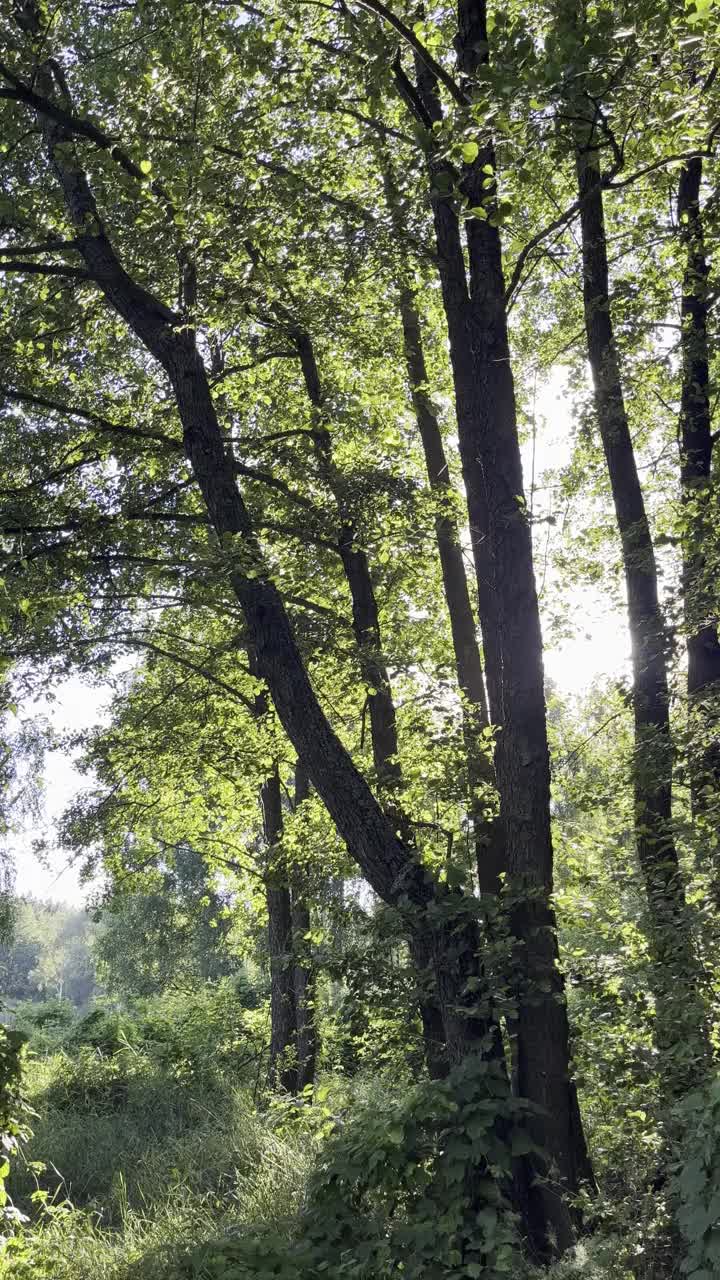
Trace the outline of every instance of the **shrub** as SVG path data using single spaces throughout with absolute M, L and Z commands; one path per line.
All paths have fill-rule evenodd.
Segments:
M 678 1203 L 677 1219 L 685 1244 L 686 1251 L 680 1270 L 690 1280 L 712 1280 L 720 1274 L 720 1079 L 715 1079 L 705 1087 L 692 1092 L 677 1105 L 674 1117 L 682 1137 L 679 1146 L 679 1158 L 675 1164 L 671 1186 Z

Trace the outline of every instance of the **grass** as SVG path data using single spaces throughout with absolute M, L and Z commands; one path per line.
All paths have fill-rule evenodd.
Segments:
M 19 1253 L 0 1258 L 0 1280 L 265 1280 L 266 1276 L 314 1280 L 318 1271 L 301 1257 L 302 1235 L 295 1230 L 319 1147 L 326 1139 L 323 1116 L 343 1114 L 342 1133 L 352 1129 L 351 1117 L 361 1112 L 372 1114 L 385 1081 L 374 1075 L 352 1082 L 332 1080 L 332 1100 L 321 1102 L 296 1126 L 277 1102 L 270 1112 L 259 1111 L 249 1087 L 228 1074 L 205 1072 L 200 1076 L 168 1068 L 148 1054 L 129 1047 L 107 1058 L 88 1048 L 32 1061 L 27 1079 L 31 1103 L 35 1109 L 34 1136 L 25 1153 L 25 1165 L 16 1165 L 10 1188 L 14 1203 L 31 1217 Z M 523 1266 L 521 1280 L 657 1280 L 675 1273 L 682 1255 L 666 1256 L 671 1245 L 663 1197 L 653 1193 L 646 1204 L 628 1192 L 622 1203 L 597 1202 L 597 1230 L 557 1266 L 541 1274 Z M 31 1199 L 37 1188 L 48 1197 L 45 1208 Z M 322 1276 L 335 1280 L 345 1269 L 332 1266 Z M 351 1273 L 366 1280 L 378 1279 L 360 1267 Z M 33 1172 L 32 1161 L 43 1161 L 45 1169 Z M 321 1215 L 333 1209 L 321 1203 Z
M 292 1217 L 302 1196 L 310 1158 L 309 1143 L 276 1135 L 267 1118 L 258 1112 L 248 1091 L 217 1078 L 171 1079 L 141 1055 L 126 1055 L 120 1062 L 84 1055 L 72 1061 L 61 1054 L 33 1063 L 28 1078 L 30 1100 L 37 1114 L 25 1161 L 44 1161 L 45 1171 L 34 1173 L 28 1164 L 16 1170 L 10 1190 L 15 1204 L 33 1217 L 33 1229 L 25 1233 L 27 1253 L 4 1265 L 15 1280 L 171 1280 L 179 1265 L 202 1243 L 226 1235 L 258 1230 Z M 49 1214 L 31 1203 L 30 1197 L 37 1187 L 48 1193 Z

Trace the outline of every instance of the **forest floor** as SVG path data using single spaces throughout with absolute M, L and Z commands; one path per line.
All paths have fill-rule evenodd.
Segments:
M 129 1046 L 108 1058 L 86 1047 L 75 1055 L 62 1051 L 31 1059 L 26 1079 L 27 1094 L 34 1111 L 34 1135 L 12 1176 L 10 1190 L 15 1205 L 29 1216 L 21 1250 L 0 1277 L 15 1280 L 265 1280 L 270 1277 L 339 1280 L 347 1274 L 342 1263 L 320 1274 L 304 1268 L 293 1241 L 293 1226 L 305 1197 L 309 1176 L 324 1148 L 329 1126 L 322 1121 L 336 1109 L 373 1109 L 373 1089 L 379 1104 L 386 1085 L 380 1077 L 364 1077 L 351 1085 L 339 1079 L 322 1086 L 323 1104 L 292 1120 L 293 1108 L 277 1103 L 267 1108 L 254 1101 L 254 1082 L 235 1083 L 221 1074 L 169 1071 Z M 654 1253 L 646 1218 L 644 1257 L 628 1269 L 629 1230 L 621 1248 L 616 1221 L 608 1224 L 551 1271 L 539 1273 L 525 1265 L 506 1280 L 651 1280 L 674 1274 L 674 1268 Z M 375 1280 L 374 1270 L 350 1272 Z

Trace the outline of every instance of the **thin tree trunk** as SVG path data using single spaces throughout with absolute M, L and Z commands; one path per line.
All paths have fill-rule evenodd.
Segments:
M 439 424 L 427 389 L 427 376 L 420 319 L 411 289 L 402 286 L 400 293 L 400 308 L 406 365 L 416 419 L 425 457 L 428 480 L 438 503 L 435 519 L 436 539 L 451 630 L 457 677 L 463 701 L 463 724 L 470 794 L 469 806 L 474 838 L 479 887 L 482 894 L 497 894 L 500 889 L 500 876 L 505 870 L 505 851 L 501 822 L 488 816 L 488 790 L 495 791 L 496 781 L 493 765 L 487 754 L 488 742 L 482 738 L 482 731 L 490 726 L 480 653 L 457 526 L 452 514 L 454 495 Z
M 296 996 L 293 962 L 293 921 L 287 870 L 282 849 L 283 827 L 281 794 L 279 774 L 277 765 L 261 787 L 261 799 L 265 852 L 267 863 L 264 876 L 268 917 L 268 940 L 271 976 L 271 1024 L 269 1085 L 295 1094 L 298 1086 Z
M 304 874 L 294 866 L 291 878 L 293 948 L 294 962 L 293 970 L 297 1035 L 297 1091 L 301 1093 L 314 1084 L 318 1045 L 318 1039 L 315 1000 L 316 996 L 316 975 L 308 938 L 311 927 L 311 919 Z M 306 771 L 298 760 L 295 771 L 295 788 L 294 803 L 296 810 L 309 795 L 309 781 Z
M 357 542 L 355 522 L 345 498 L 343 481 L 334 464 L 331 438 L 325 418 L 323 391 L 312 341 L 307 331 L 296 329 L 293 334 L 299 355 L 307 394 L 315 414 L 313 430 L 316 452 L 323 476 L 336 502 L 339 521 L 338 547 L 351 597 L 353 626 L 363 684 L 369 689 L 368 702 L 374 767 L 385 809 L 407 848 L 415 847 L 414 831 L 402 806 L 402 772 L 399 759 L 396 713 L 393 694 L 383 649 L 378 607 L 367 555 Z M 420 991 L 418 999 L 428 1071 L 433 1078 L 442 1077 L 448 1069 L 442 1013 L 428 982 L 431 955 L 425 939 L 419 934 L 410 939 L 411 958 L 417 972 Z
M 436 500 L 435 529 L 445 597 L 450 622 L 457 679 L 463 702 L 463 724 L 470 796 L 469 807 L 474 839 L 479 890 L 483 894 L 496 895 L 500 889 L 500 876 L 505 870 L 504 836 L 499 816 L 488 816 L 488 791 L 496 792 L 496 779 L 492 762 L 488 755 L 489 742 L 481 736 L 490 723 L 480 652 L 458 529 L 453 512 L 455 497 L 438 418 L 429 393 L 421 321 L 414 292 L 408 283 L 408 267 L 399 198 L 387 149 L 379 146 L 385 196 L 396 234 L 402 277 L 398 291 L 406 369 L 417 426 L 423 448 L 429 485 Z
M 518 996 L 518 1090 L 541 1110 L 532 1128 L 538 1144 L 548 1152 L 554 1177 L 541 1159 L 535 1159 L 525 1189 L 527 1218 L 532 1244 L 540 1255 L 564 1251 L 574 1240 L 574 1222 L 565 1195 L 592 1177 L 571 1076 L 568 1020 L 552 909 L 553 859 L 550 823 L 550 785 L 539 611 L 534 579 L 531 537 L 524 498 L 499 233 L 487 219 L 471 218 L 466 223 L 469 270 L 468 282 L 455 201 L 445 193 L 454 180 L 442 158 L 430 157 L 429 173 L 438 262 L 454 378 L 459 440 L 476 570 L 491 717 L 499 729 L 495 758 L 507 855 L 508 879 L 514 902 L 511 918 L 520 977 Z M 459 0 L 457 46 L 462 81 L 469 83 L 487 51 L 486 13 L 482 0 Z M 484 166 L 495 164 L 490 144 L 464 169 L 461 184 L 472 208 L 488 202 Z M 436 83 L 420 59 L 415 69 L 427 124 L 442 118 Z
M 710 488 L 714 439 L 711 430 L 708 329 L 708 264 L 705 250 L 700 195 L 703 159 L 697 157 L 687 162 L 680 174 L 677 205 L 679 235 L 685 254 L 681 307 L 682 378 L 679 429 L 681 493 L 686 524 L 682 542 L 682 579 L 688 664 L 687 685 L 692 737 L 696 729 L 701 741 L 699 747 L 691 746 L 689 759 L 693 813 L 698 818 L 707 810 L 720 781 L 720 743 L 716 740 L 720 729 L 720 647 L 717 618 L 703 545 L 715 520 Z M 720 903 L 720 880 L 714 876 L 716 899 Z
M 636 464 L 625 404 L 612 320 L 601 177 L 595 122 L 577 134 L 576 155 L 582 237 L 584 305 L 589 360 L 593 379 L 595 406 L 610 481 L 621 543 L 627 597 L 633 668 L 635 840 L 647 898 L 651 935 L 655 992 L 659 1007 L 658 1039 L 666 1047 L 680 1043 L 687 1034 L 700 1035 L 697 989 L 699 971 L 693 952 L 690 924 L 672 824 L 671 797 L 673 757 L 670 726 L 666 636 L 659 601 L 655 555 Z
M 268 1079 L 269 1088 L 295 1093 L 297 1084 L 297 1025 L 292 961 L 293 935 L 290 887 L 283 847 L 283 827 L 282 798 L 278 765 L 276 764 L 262 783 L 259 795 L 262 818 L 263 874 L 268 922 L 268 946 L 271 986 L 270 1012 L 271 1016 Z M 269 711 L 267 693 L 262 690 L 255 696 L 253 714 L 258 729 L 261 734 L 266 726 Z M 253 675 L 258 675 L 258 665 L 253 649 L 248 649 L 249 669 Z

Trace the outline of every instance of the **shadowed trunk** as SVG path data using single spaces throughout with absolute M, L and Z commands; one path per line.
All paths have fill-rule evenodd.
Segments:
M 261 800 L 266 861 L 265 884 L 268 919 L 268 940 L 271 976 L 271 1024 L 269 1086 L 295 1093 L 298 1085 L 296 1026 L 296 1001 L 293 962 L 293 927 L 289 884 L 282 848 L 283 824 L 279 774 L 276 766 L 261 788 Z
M 292 963 L 293 939 L 290 887 L 283 847 L 282 796 L 277 762 L 261 785 L 259 797 L 262 817 L 263 874 L 268 922 L 268 948 L 271 984 L 270 1014 L 271 1018 L 268 1081 L 269 1087 L 295 1093 L 297 1084 L 296 1039 L 296 1013 Z M 264 690 L 254 698 L 253 715 L 258 729 L 261 734 L 268 718 L 268 699 Z M 249 669 L 253 675 L 259 675 L 255 653 L 248 649 Z
M 499 232 L 487 219 L 471 218 L 465 223 L 470 276 L 468 280 L 456 204 L 450 193 L 457 179 L 441 156 L 430 153 L 429 178 L 439 271 L 453 370 L 460 450 L 476 571 L 491 718 L 499 728 L 495 758 L 512 906 L 511 917 L 519 973 L 517 1059 L 519 1092 L 541 1109 L 532 1125 L 536 1142 L 548 1152 L 554 1175 L 539 1156 L 529 1159 L 524 1189 L 525 1213 L 532 1245 L 541 1257 L 565 1250 L 574 1241 L 574 1218 L 564 1196 L 592 1177 L 571 1076 L 568 1020 L 552 910 L 553 858 L 550 825 L 550 785 L 540 625 L 519 447 Z M 481 0 L 459 0 L 457 45 L 461 84 L 468 86 L 487 53 L 486 12 Z M 484 184 L 495 157 L 489 143 L 472 163 L 464 166 L 459 181 L 471 207 L 492 207 L 494 192 Z M 416 72 L 425 125 L 443 118 L 434 77 L 423 62 L 417 58 Z
M 679 429 L 681 493 L 686 524 L 683 535 L 682 577 L 688 665 L 687 686 L 692 731 L 697 733 L 701 744 L 691 747 L 690 764 L 693 816 L 700 817 L 710 808 L 720 782 L 720 646 L 712 570 L 707 563 L 703 548 L 717 517 L 712 504 L 711 477 L 714 439 L 711 429 L 708 329 L 708 283 L 709 269 L 705 250 L 700 195 L 703 161 L 699 156 L 687 162 L 680 174 L 677 205 L 679 236 L 685 255 L 681 305 L 682 378 Z M 720 903 L 720 880 L 714 875 L 716 900 Z M 713 829 L 707 834 L 716 841 Z
M 295 1000 L 297 1061 L 297 1090 L 300 1094 L 305 1089 L 313 1086 L 318 1048 L 318 1040 L 315 1005 L 316 974 L 311 955 L 311 946 L 308 935 L 312 926 L 306 891 L 305 878 L 302 869 L 293 868 L 291 879 L 293 953 L 294 957 L 293 975 Z M 294 804 L 296 809 L 308 798 L 310 789 L 308 775 L 299 761 L 295 770 L 295 787 Z
M 635 840 L 647 898 L 653 954 L 653 978 L 658 1006 L 658 1040 L 664 1047 L 681 1044 L 686 1035 L 703 1040 L 697 989 L 700 977 L 692 946 L 691 931 L 672 824 L 671 797 L 673 759 L 670 727 L 666 634 L 659 604 L 656 562 L 626 411 L 611 312 L 606 239 L 596 120 L 577 132 L 576 155 L 582 237 L 584 306 L 589 360 L 593 379 L 595 407 L 611 486 L 621 544 L 627 597 L 633 671 Z

